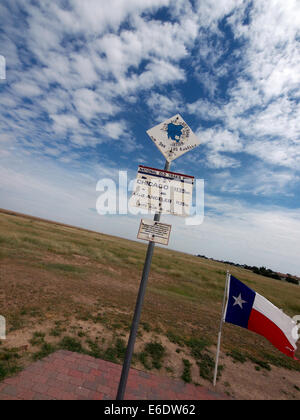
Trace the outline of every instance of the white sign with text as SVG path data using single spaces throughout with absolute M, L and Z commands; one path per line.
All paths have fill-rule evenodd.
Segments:
M 168 245 L 170 236 L 171 228 L 171 224 L 166 224 L 151 220 L 142 219 L 140 225 L 139 231 L 137 237 L 138 239 L 150 241 L 160 244 L 164 245 Z
M 140 165 L 138 169 L 137 179 L 136 179 L 133 193 L 129 203 L 130 206 L 137 207 L 145 210 L 157 212 L 164 214 L 169 214 L 186 217 L 190 215 L 194 182 L 195 181 L 194 177 L 173 172 L 161 170 Z

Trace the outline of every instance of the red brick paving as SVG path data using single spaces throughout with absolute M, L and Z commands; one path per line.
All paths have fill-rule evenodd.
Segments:
M 110 362 L 93 358 L 89 356 L 65 351 L 59 351 L 30 366 L 15 377 L 9 378 L 0 383 L 0 400 L 115 400 L 121 372 L 121 366 Z M 225 397 L 198 386 L 187 384 L 182 381 L 155 375 L 134 369 L 130 369 L 125 396 L 125 400 L 212 400 L 225 399 Z

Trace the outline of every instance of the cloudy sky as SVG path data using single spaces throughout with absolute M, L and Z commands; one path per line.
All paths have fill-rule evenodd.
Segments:
M 300 275 L 300 100 L 300 2 L 296 0 L 73 0 L 2 0 L 0 4 L 0 54 L 6 60 L 6 79 L 0 82 L 0 207 L 134 239 L 141 219 L 130 215 L 100 216 L 95 210 L 98 193 L 96 189 L 97 182 L 104 178 L 118 179 L 118 170 L 128 171 L 128 179 L 134 178 L 139 164 L 160 168 L 164 166 L 164 159 L 146 134 L 146 130 L 179 112 L 200 139 L 202 145 L 172 163 L 172 170 L 194 176 L 205 181 L 205 220 L 200 226 L 187 226 L 181 218 L 165 217 L 161 219 L 173 224 L 171 248 L 224 260 L 261 266 Z

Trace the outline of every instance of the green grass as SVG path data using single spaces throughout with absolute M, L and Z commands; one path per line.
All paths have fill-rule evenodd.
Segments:
M 184 382 L 189 383 L 192 381 L 191 372 L 191 366 L 192 366 L 189 360 L 185 359 L 182 359 L 183 365 L 184 367 L 183 372 L 181 378 Z
M 252 355 L 247 354 L 240 351 L 236 349 L 234 349 L 227 353 L 227 356 L 230 356 L 235 363 L 244 363 L 248 360 L 255 364 L 256 371 L 257 370 L 264 369 L 270 371 L 271 367 L 269 363 L 263 360 L 257 358 Z
M 240 363 L 244 363 L 246 362 L 248 358 L 246 354 L 243 353 L 236 349 L 232 349 L 231 351 L 227 353 L 228 357 L 229 355 L 235 363 L 239 362 Z
M 41 341 L 36 341 L 35 345 L 40 346 L 39 351 L 33 353 L 32 358 L 34 361 L 43 359 L 44 358 L 58 350 L 65 350 L 73 352 L 83 353 L 85 354 L 87 353 L 83 347 L 80 341 L 73 337 L 65 336 L 60 342 L 56 344 L 52 344 L 45 341 L 45 337 L 41 337 Z
M 170 293 L 173 294 L 173 293 L 180 296 L 180 297 L 187 298 L 192 300 L 196 300 L 197 298 L 196 287 L 192 285 L 186 285 L 182 284 L 182 285 L 175 286 L 177 285 L 171 286 L 170 286 L 167 288 L 165 290 Z
M 125 356 L 126 346 L 125 341 L 122 339 L 118 338 L 114 344 L 106 349 L 103 353 L 102 355 L 104 360 L 107 360 L 115 363 L 123 361 Z
M 62 321 L 55 321 L 55 327 L 54 327 L 50 330 L 49 335 L 53 337 L 60 337 L 66 330 L 66 328 L 64 327 L 62 327 Z
M 40 360 L 48 356 L 53 353 L 57 350 L 56 346 L 53 345 L 49 343 L 44 342 L 41 347 L 41 349 L 37 352 L 33 353 L 32 358 L 35 361 Z
M 68 264 L 56 263 L 44 263 L 43 262 L 42 267 L 44 270 L 50 270 L 59 271 L 65 273 L 70 273 L 74 274 L 79 273 L 84 273 L 86 270 L 84 268 Z
M 197 338 L 193 337 L 185 341 L 185 343 L 190 349 L 191 355 L 196 359 L 200 358 L 204 349 L 210 345 L 210 341 L 204 338 L 198 339 L 200 338 Z
M 38 346 L 44 343 L 45 335 L 45 333 L 41 332 L 35 332 L 33 335 L 32 339 L 28 342 L 33 346 Z
M 185 339 L 180 335 L 177 333 L 172 332 L 174 331 L 168 330 L 166 334 L 166 335 L 170 342 L 179 345 L 181 347 L 183 347 L 185 343 Z
M 211 382 L 212 382 L 214 373 L 215 365 L 215 359 L 211 355 L 207 353 L 202 353 L 199 357 L 197 361 L 197 364 L 199 368 L 199 373 L 202 378 Z M 221 375 L 221 373 L 223 369 L 223 365 L 218 365 L 217 375 L 217 379 L 219 379 Z
M 105 346 L 95 339 L 91 339 L 86 330 L 69 331 L 58 322 L 62 319 L 80 320 L 93 328 L 104 328 L 121 336 L 129 331 L 146 252 L 146 245 L 140 243 L 15 215 L 0 214 L 0 253 L 1 263 L 8 275 L 1 277 L 1 289 L 6 297 L 5 301 L 0 299 L 0 313 L 6 315 L 8 333 L 25 330 L 29 325 L 51 336 L 51 342 L 56 341 L 55 345 L 47 344 L 47 337 L 31 337 L 39 348 L 38 358 L 58 347 L 83 352 L 120 363 L 124 354 L 125 344 L 114 340 Z M 183 359 L 193 358 L 204 376 L 211 378 L 209 346 L 216 345 L 225 281 L 225 275 L 228 265 L 157 247 L 154 254 L 143 309 L 143 319 L 139 329 L 139 336 L 153 335 L 151 346 L 145 346 L 137 357 L 147 369 L 161 368 L 167 360 L 166 351 L 155 334 L 164 335 L 176 346 Z M 262 337 L 254 336 L 246 330 L 227 324 L 224 328 L 221 351 L 230 354 L 233 359 L 240 362 L 244 358 L 260 369 L 268 369 L 273 365 L 300 371 L 299 364 L 280 353 Z M 230 272 L 291 316 L 300 313 L 300 287 L 263 277 L 242 269 L 229 266 Z M 45 331 L 35 325 L 50 319 L 57 323 Z
M 16 349 L 10 349 L 4 348 L 0 350 L 0 381 L 1 381 L 7 377 L 8 377 L 15 374 L 20 371 L 21 367 L 19 363 L 20 356 L 19 355 Z
M 84 353 L 85 351 L 82 346 L 81 342 L 77 339 L 73 337 L 65 336 L 59 343 L 59 348 L 65 350 L 72 352 Z
M 11 314 L 8 318 L 7 316 L 7 325 L 9 333 L 22 329 L 25 325 L 25 321 L 20 314 L 16 313 L 15 314 Z
M 146 370 L 151 370 L 152 368 L 152 366 L 148 358 L 147 352 L 143 351 L 139 353 L 138 356 L 139 361 L 140 361 Z
M 165 354 L 165 349 L 161 343 L 157 342 L 150 342 L 145 345 L 142 360 L 140 361 L 144 360 L 143 365 L 149 369 L 150 365 L 150 368 L 161 369 L 163 362 L 163 361 Z
M 144 330 L 144 331 L 149 332 L 151 331 L 151 327 L 150 327 L 149 323 L 145 322 L 141 322 L 141 325 Z
M 89 355 L 96 358 L 101 358 L 103 355 L 103 351 L 101 350 L 97 341 L 94 341 L 90 339 L 87 339 L 86 341 L 86 345 L 87 343 L 89 349 L 88 352 Z

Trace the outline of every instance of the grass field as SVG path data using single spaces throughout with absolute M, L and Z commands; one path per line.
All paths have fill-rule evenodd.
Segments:
M 0 212 L 0 313 L 7 319 L 7 340 L 0 342 L 0 379 L 17 371 L 32 361 L 43 357 L 59 348 L 82 352 L 122 364 L 145 257 L 146 245 L 118 238 L 11 213 Z M 226 269 L 291 316 L 300 314 L 300 287 L 260 276 L 248 271 L 197 257 L 157 247 L 155 251 L 135 351 L 133 365 L 138 368 L 200 384 L 210 386 L 225 280 Z M 232 325 L 224 325 L 221 361 L 218 386 L 220 390 L 239 399 L 245 397 L 249 380 L 261 387 L 267 398 L 300 399 L 300 364 L 281 354 L 262 337 Z M 244 372 L 244 377 L 232 381 L 233 372 Z

